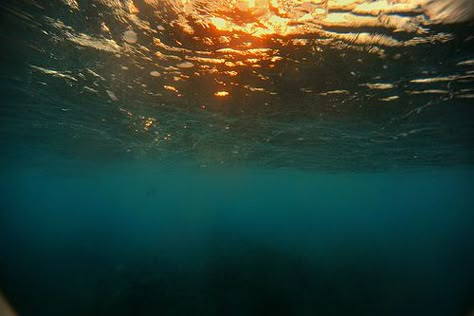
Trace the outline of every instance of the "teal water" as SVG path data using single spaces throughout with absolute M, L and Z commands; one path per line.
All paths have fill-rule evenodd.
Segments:
M 0 292 L 19 316 L 198 315 L 252 315 L 471 316 L 474 311 L 474 112 L 472 6 L 468 1 L 343 2 L 337 1 L 126 1 L 24 0 L 2 2 L 0 17 L 0 149 Z
M 152 165 L 117 166 L 76 170 L 73 175 L 68 171 L 33 168 L 6 174 L 2 186 L 4 211 L 1 218 L 2 286 L 22 315 L 257 315 L 400 315 L 465 315 L 472 306 L 474 247 L 472 231 L 474 201 L 471 183 L 474 171 L 463 169 L 430 170 L 404 173 L 356 174 L 326 174 L 276 171 L 242 170 L 236 173 L 222 171 L 208 172 L 188 170 L 175 171 L 161 170 Z

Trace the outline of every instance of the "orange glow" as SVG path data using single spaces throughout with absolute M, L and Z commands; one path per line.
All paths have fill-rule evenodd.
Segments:
M 127 0 L 121 6 L 134 27 L 125 31 L 122 40 L 129 44 L 137 44 L 132 47 L 111 41 L 101 45 L 113 45 L 117 51 L 123 50 L 124 56 L 137 52 L 144 60 L 153 61 L 154 65 L 149 73 L 160 86 L 166 83 L 163 88 L 178 97 L 182 96 L 181 85 L 191 81 L 196 77 L 208 77 L 217 84 L 218 89 L 244 88 L 251 92 L 272 94 L 272 79 L 262 74 L 269 69 L 281 75 L 277 66 L 287 58 L 286 48 L 310 49 L 316 54 L 322 52 L 326 46 L 338 50 L 348 48 L 367 51 L 382 56 L 386 47 L 404 47 L 437 41 L 442 42 L 450 40 L 450 34 L 428 34 L 430 21 L 425 20 L 419 4 L 427 0 L 242 0 L 170 0 L 170 8 L 176 15 L 176 19 L 166 25 L 152 26 L 138 16 L 139 10 L 133 0 Z M 144 2 L 155 10 L 158 18 L 162 19 L 163 0 L 145 0 Z M 179 41 L 162 33 L 165 28 L 183 33 L 183 40 Z M 153 39 L 153 47 L 139 45 L 140 36 L 142 32 Z M 367 83 L 369 89 L 390 89 L 389 85 L 380 83 Z M 231 92 L 222 90 L 211 92 L 217 99 L 231 96 Z M 364 29 L 385 28 L 392 31 L 374 35 Z M 404 40 L 396 36 L 399 31 L 405 35 L 412 33 L 412 39 Z M 112 92 L 107 92 L 112 101 L 118 101 L 118 97 Z M 420 13 L 420 15 L 404 15 L 405 12 Z M 253 78 L 249 86 L 247 71 Z M 190 46 L 190 38 L 197 43 Z M 107 32 L 107 26 L 103 24 L 102 29 Z M 117 1 L 103 0 L 111 4 Z M 82 37 L 80 43 L 86 42 Z M 302 63 L 309 62 L 303 58 Z M 292 58 L 287 61 L 293 63 Z M 140 10 L 143 5 L 140 1 Z
M 195 30 L 194 25 L 214 28 L 219 31 L 233 33 L 232 38 L 237 39 L 240 33 L 255 37 L 277 36 L 320 35 L 324 38 L 334 38 L 341 41 L 353 43 L 357 39 L 356 45 L 367 45 L 398 46 L 390 41 L 390 36 L 382 36 L 372 39 L 372 34 L 359 38 L 358 34 L 333 32 L 327 29 L 335 26 L 351 29 L 375 28 L 379 27 L 401 32 L 413 33 L 418 35 L 426 33 L 426 27 L 447 19 L 440 14 L 445 11 L 437 8 L 445 4 L 442 0 L 438 5 L 426 5 L 434 1 L 423 0 L 274 0 L 170 0 L 171 10 L 177 13 L 178 18 L 170 23 L 172 27 L 176 26 L 188 34 L 194 34 Z M 134 24 L 145 30 L 151 30 L 148 24 L 140 20 L 136 15 L 139 11 L 133 0 L 126 0 L 124 5 L 121 1 L 103 0 L 112 9 L 125 9 L 130 14 Z M 202 42 L 211 45 L 217 41 L 226 41 L 226 36 L 219 36 L 214 39 L 211 34 L 202 38 Z M 144 0 L 145 3 L 158 12 L 163 6 L 163 0 Z M 403 16 L 403 13 L 420 13 L 416 16 Z M 181 47 L 166 47 L 166 49 L 185 49 Z M 160 31 L 164 30 L 164 25 L 155 27 Z M 415 43 L 421 43 L 417 37 Z M 297 45 L 302 43 L 291 43 Z
M 178 92 L 178 89 L 173 86 L 165 85 L 163 87 L 168 90 L 170 90 L 168 91 Z
M 239 0 L 236 5 L 236 9 L 237 8 L 242 11 L 246 11 L 251 9 L 255 7 L 255 0 Z
M 128 4 L 128 8 L 130 13 L 132 14 L 136 14 L 140 12 L 139 11 L 137 7 L 135 5 L 133 1 L 130 1 Z
M 225 91 L 219 91 L 213 94 L 216 96 L 219 97 L 224 97 L 229 95 L 229 92 Z
M 255 16 L 256 15 L 261 15 L 268 11 L 269 5 L 270 0 L 238 0 L 234 7 L 239 10 L 248 13 Z
M 217 17 L 212 17 L 210 20 L 211 23 L 219 30 L 228 30 L 228 23 L 224 19 Z
M 144 130 L 148 131 L 152 126 L 155 123 L 156 119 L 151 117 L 149 118 L 144 119 Z

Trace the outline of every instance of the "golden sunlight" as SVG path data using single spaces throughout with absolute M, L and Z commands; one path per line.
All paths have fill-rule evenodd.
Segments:
M 224 97 L 229 95 L 229 92 L 225 91 L 219 91 L 214 94 L 214 95 L 218 97 Z

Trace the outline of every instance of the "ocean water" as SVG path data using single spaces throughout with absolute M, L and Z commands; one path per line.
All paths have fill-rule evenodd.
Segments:
M 0 149 L 0 316 L 251 315 L 471 316 L 474 311 L 474 63 L 473 5 L 470 1 L 256 0 L 217 1 L 193 0 L 24 0 L 0 2 Z

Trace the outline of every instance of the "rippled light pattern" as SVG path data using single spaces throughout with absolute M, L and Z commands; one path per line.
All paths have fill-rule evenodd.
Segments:
M 4 10 L 35 32 L 37 42 L 27 44 L 28 48 L 48 58 L 27 60 L 32 81 L 44 86 L 53 85 L 50 81 L 62 82 L 81 97 L 98 97 L 123 114 L 134 138 L 138 130 L 152 139 L 147 144 L 152 148 L 164 138 L 181 149 L 199 150 L 219 161 L 233 152 L 234 148 L 225 148 L 217 155 L 213 141 L 222 144 L 236 142 L 231 128 L 232 118 L 238 115 L 248 116 L 239 124 L 248 141 L 238 150 L 239 156 L 270 145 L 275 158 L 291 144 L 290 140 L 303 139 L 302 143 L 312 150 L 322 148 L 331 141 L 315 132 L 320 128 L 313 123 L 328 117 L 353 118 L 366 115 L 378 124 L 411 118 L 434 104 L 473 99 L 474 63 L 470 50 L 474 37 L 467 31 L 472 24 L 473 4 L 466 0 L 396 0 L 390 1 L 336 0 L 98 0 L 85 2 L 70 0 L 36 1 L 27 7 L 37 10 L 34 15 L 13 4 L 2 4 Z M 387 144 L 398 138 L 399 130 L 377 125 L 374 138 L 382 137 Z M 308 126 L 297 131 L 292 125 L 293 117 L 308 118 Z M 397 118 L 375 119 L 380 108 L 389 108 L 381 115 L 396 114 Z M 192 127 L 201 124 L 207 131 L 193 135 Z M 196 118 L 193 111 L 210 116 Z M 274 130 L 276 121 L 283 132 Z M 449 54 L 453 59 L 438 59 Z M 177 146 L 184 141 L 187 146 Z

